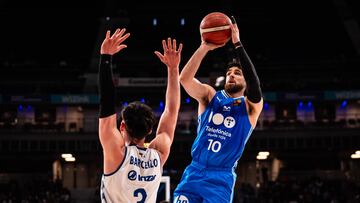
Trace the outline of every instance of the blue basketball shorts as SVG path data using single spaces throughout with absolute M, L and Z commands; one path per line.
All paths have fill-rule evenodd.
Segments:
M 232 202 L 233 195 L 233 191 L 236 179 L 236 175 L 233 171 L 233 169 L 211 168 L 207 168 L 200 165 L 193 161 L 185 170 L 181 180 L 174 192 L 174 203 L 228 203 Z

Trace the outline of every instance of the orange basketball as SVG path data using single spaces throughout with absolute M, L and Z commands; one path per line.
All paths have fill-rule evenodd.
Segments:
M 207 42 L 218 45 L 226 43 L 230 38 L 231 36 L 231 30 L 230 26 L 231 22 L 230 18 L 226 15 L 220 12 L 212 12 L 204 17 L 201 22 L 200 25 L 200 32 L 204 40 Z

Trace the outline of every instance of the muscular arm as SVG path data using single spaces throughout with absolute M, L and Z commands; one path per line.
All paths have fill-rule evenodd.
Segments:
M 247 86 L 247 91 L 246 104 L 249 116 L 249 119 L 252 126 L 255 127 L 259 116 L 263 107 L 263 103 L 262 92 L 260 86 L 260 82 L 253 64 L 245 50 L 240 40 L 239 30 L 234 17 L 232 15 L 232 22 L 231 26 L 232 34 L 232 41 L 234 45 L 238 60 L 240 62 L 242 70 Z
M 262 93 L 259 79 L 254 66 L 247 53 L 242 45 L 239 45 L 239 46 L 235 48 L 236 53 L 239 61 L 241 65 L 243 74 L 246 81 L 247 87 L 247 98 L 250 102 L 255 103 L 259 103 L 262 99 Z
M 115 87 L 113 83 L 111 65 L 111 60 L 112 56 L 124 48 L 126 48 L 126 45 L 121 44 L 124 40 L 128 38 L 130 34 L 128 33 L 124 35 L 126 29 L 117 29 L 115 33 L 110 37 L 110 31 L 107 31 L 106 36 L 101 46 L 101 51 L 100 49 L 101 56 L 99 68 L 99 72 L 98 76 L 100 101 L 99 124 L 99 138 L 103 149 L 104 163 L 104 173 L 113 172 L 122 160 L 124 156 L 124 150 L 125 142 L 119 131 L 117 127 L 115 107 L 115 102 L 116 94 Z
M 181 72 L 180 77 L 180 82 L 181 84 L 189 95 L 195 99 L 202 105 L 206 106 L 207 104 L 215 94 L 215 89 L 210 86 L 206 84 L 201 83 L 200 81 L 195 78 L 195 75 L 198 70 L 201 63 L 203 59 L 209 50 L 202 44 L 195 52 L 185 66 Z
M 160 119 L 155 139 L 151 142 L 150 147 L 155 149 L 159 152 L 161 160 L 161 166 L 163 166 L 167 160 L 174 137 L 178 114 L 180 106 L 180 94 L 179 71 L 179 66 L 181 55 L 182 47 L 181 43 L 178 50 L 176 48 L 176 40 L 174 39 L 172 43 L 169 37 L 167 45 L 164 39 L 163 42 L 164 55 L 156 51 L 155 53 L 159 58 L 167 67 L 167 74 L 168 72 L 166 95 L 165 100 L 165 107 Z
M 115 99 L 116 95 L 115 91 L 115 87 L 113 83 L 111 65 L 111 55 L 101 55 L 99 70 L 99 89 L 100 101 L 99 124 L 99 138 L 103 149 L 104 163 L 104 172 L 105 174 L 113 172 L 117 166 L 122 160 L 124 156 L 124 150 L 125 142 L 117 128 L 116 116 L 115 107 Z
M 115 91 L 115 87 L 113 83 L 112 74 L 112 69 L 111 65 L 112 61 L 112 55 L 104 54 L 100 56 L 99 70 L 98 75 L 99 92 L 100 100 L 100 104 L 99 109 L 100 107 L 99 116 L 100 118 L 104 118 L 109 116 L 113 114 L 115 114 L 115 98 L 116 94 Z
M 166 92 L 166 102 L 164 111 L 161 116 L 159 122 L 158 128 L 156 133 L 156 137 L 151 143 L 150 147 L 157 149 L 160 153 L 161 157 L 161 161 L 162 167 L 167 160 L 174 137 L 175 130 L 178 116 L 178 112 L 180 107 L 180 91 L 179 76 L 178 67 L 176 71 L 175 69 L 169 70 L 168 68 L 168 84 Z
M 247 96 L 246 98 L 249 116 L 250 121 L 253 127 L 255 127 L 257 122 L 257 120 L 262 110 L 263 105 L 262 90 L 261 92 L 260 82 L 254 66 L 246 52 L 243 46 L 242 45 L 235 48 L 236 51 L 238 59 L 241 65 L 243 74 L 247 85 Z
M 111 62 L 112 56 L 107 54 L 103 54 L 100 58 L 99 72 L 98 76 L 99 88 L 100 103 L 99 120 L 99 138 L 103 148 L 105 152 L 115 140 L 117 138 L 121 138 L 120 134 L 117 128 L 116 123 L 115 100 L 116 94 L 115 87 L 113 83 L 111 66 Z M 125 145 L 123 139 L 118 139 L 121 145 Z

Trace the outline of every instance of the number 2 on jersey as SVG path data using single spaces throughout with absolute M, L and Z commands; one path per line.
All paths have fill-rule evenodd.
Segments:
M 147 196 L 146 191 L 142 188 L 137 189 L 135 190 L 133 195 L 135 196 L 133 197 L 138 197 L 139 193 L 141 194 L 141 200 L 136 202 L 139 203 L 145 203 L 146 198 Z
M 219 152 L 221 148 L 221 143 L 219 141 L 215 141 L 212 139 L 208 139 L 209 143 L 208 150 L 211 150 L 216 153 L 217 152 Z

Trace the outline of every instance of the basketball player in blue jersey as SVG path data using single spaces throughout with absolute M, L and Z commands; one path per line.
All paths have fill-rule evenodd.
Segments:
M 101 184 L 101 199 L 102 203 L 142 203 L 146 202 L 153 203 L 156 201 L 157 193 L 160 183 L 162 172 L 162 168 L 168 158 L 170 151 L 170 147 L 172 143 L 180 105 L 180 96 L 179 67 L 182 45 L 181 43 L 177 50 L 176 41 L 168 38 L 167 43 L 164 39 L 162 42 L 164 55 L 157 51 L 155 53 L 159 58 L 167 67 L 168 76 L 167 81 L 166 99 L 164 111 L 161 116 L 155 138 L 151 142 L 147 149 L 144 145 L 145 137 L 151 133 L 155 121 L 155 117 L 150 107 L 139 102 L 135 102 L 131 103 L 122 110 L 121 115 L 122 119 L 119 130 L 117 127 L 115 107 L 116 90 L 112 79 L 111 60 L 113 55 L 127 47 L 123 42 L 129 37 L 130 33 L 125 34 L 125 29 L 117 29 L 115 33 L 110 37 L 110 31 L 106 32 L 106 37 L 101 46 L 101 58 L 99 68 L 99 85 L 100 101 L 99 136 L 103 151 L 103 173 Z
M 232 17 L 233 24 L 231 25 L 232 35 L 232 41 L 238 56 L 239 63 L 231 63 L 228 67 L 226 74 L 226 81 L 224 90 L 216 92 L 214 88 L 206 84 L 201 83 L 194 77 L 203 59 L 208 52 L 224 45 L 215 45 L 206 43 L 203 39 L 201 44 L 187 63 L 180 74 L 180 82 L 190 96 L 198 101 L 198 121 L 197 136 L 192 146 L 192 162 L 185 170 L 181 180 L 174 192 L 174 203 L 193 203 L 202 202 L 227 203 L 232 202 L 233 192 L 236 178 L 235 171 L 237 163 L 252 132 L 256 125 L 259 116 L 263 106 L 263 102 L 259 79 L 252 63 L 240 41 L 239 31 L 234 18 Z

